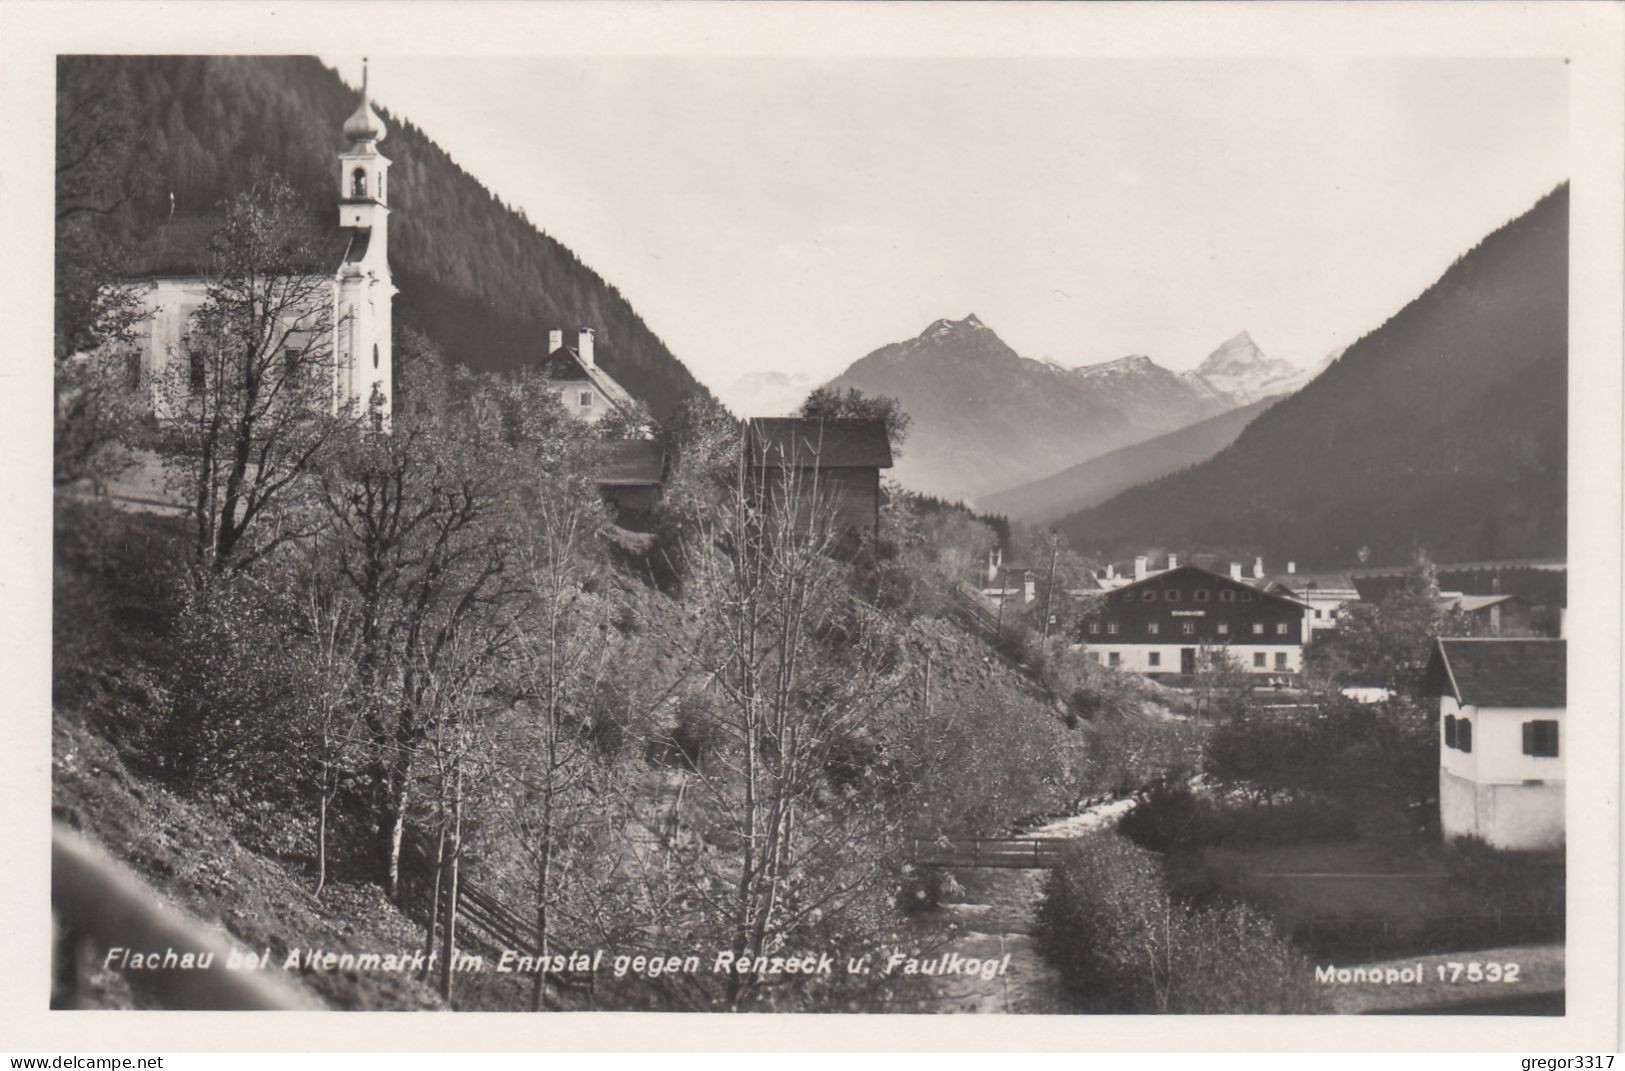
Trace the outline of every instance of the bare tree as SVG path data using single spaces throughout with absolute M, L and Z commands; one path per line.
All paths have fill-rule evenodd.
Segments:
M 688 594 L 695 620 L 674 640 L 703 686 L 700 713 L 716 743 L 690 760 L 695 801 L 693 820 L 707 824 L 700 844 L 721 840 L 733 850 L 678 856 L 690 898 L 736 956 L 760 956 L 796 934 L 849 925 L 863 913 L 849 908 L 876 892 L 886 871 L 886 854 L 897 833 L 895 817 L 876 805 L 867 782 L 879 774 L 875 752 L 863 747 L 878 712 L 913 682 L 897 661 L 887 621 L 850 592 L 846 566 L 834 555 L 843 535 L 813 459 L 788 459 L 774 467 L 741 459 L 730 507 L 693 547 Z M 762 982 L 748 973 L 729 975 L 722 997 L 730 1008 L 742 1008 Z
M 320 452 L 339 428 L 355 421 L 357 413 L 333 409 L 332 342 L 335 325 L 331 274 L 324 271 L 311 222 L 301 210 L 294 189 L 273 175 L 259 181 L 228 205 L 224 224 L 209 243 L 213 265 L 204 302 L 196 312 L 178 353 L 170 353 L 159 386 L 159 417 L 165 430 L 170 484 L 188 505 L 194 526 L 193 548 L 196 565 L 220 572 L 244 569 L 285 543 L 312 534 L 322 518 L 300 499 Z

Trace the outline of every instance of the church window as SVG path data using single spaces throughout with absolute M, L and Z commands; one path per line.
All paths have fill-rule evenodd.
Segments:
M 385 197 L 385 175 L 381 171 L 378 181 L 378 200 L 383 201 Z
M 372 358 L 373 368 L 376 369 L 379 367 L 380 358 L 379 349 L 377 343 L 374 343 L 372 349 Z
M 361 168 L 356 168 L 352 174 L 352 197 L 359 198 L 364 198 L 366 195 L 366 175 L 365 170 Z

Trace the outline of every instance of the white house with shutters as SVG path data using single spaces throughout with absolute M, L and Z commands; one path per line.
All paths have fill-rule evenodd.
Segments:
M 1526 851 L 1560 850 L 1565 842 L 1564 791 L 1564 724 L 1566 712 L 1566 640 L 1556 639 L 1482 637 L 1437 639 L 1424 679 L 1428 694 L 1438 696 L 1440 747 L 1439 807 L 1444 837 L 1475 836 L 1500 849 Z

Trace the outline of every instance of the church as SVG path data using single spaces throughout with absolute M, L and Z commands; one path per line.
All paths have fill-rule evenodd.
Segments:
M 337 229 L 327 233 L 323 256 L 331 266 L 309 280 L 311 293 L 331 296 L 331 315 L 317 318 L 331 329 L 330 337 L 306 340 L 293 331 L 285 344 L 291 360 L 297 355 L 301 343 L 332 356 L 323 362 L 324 374 L 330 367 L 333 412 L 351 406 L 374 413 L 374 421 L 387 427 L 393 405 L 392 340 L 392 303 L 395 292 L 388 260 L 388 213 L 387 178 L 390 161 L 378 149 L 387 132 L 369 100 L 365 67 L 360 103 L 342 127 L 345 145 L 337 154 Z M 144 287 L 141 297 L 146 314 L 135 339 L 141 383 L 151 384 L 155 408 L 162 417 L 165 403 L 158 386 L 172 362 L 185 352 L 183 343 L 198 309 L 206 302 L 210 268 L 208 243 L 220 220 L 200 217 L 172 220 L 160 228 L 138 253 L 134 274 Z

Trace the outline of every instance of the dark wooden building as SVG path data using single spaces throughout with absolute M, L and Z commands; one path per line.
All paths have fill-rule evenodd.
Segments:
M 1083 619 L 1080 639 L 1101 663 L 1154 676 L 1188 676 L 1197 671 L 1200 651 L 1222 649 L 1243 670 L 1266 675 L 1291 674 L 1301 671 L 1303 646 L 1310 640 L 1311 608 L 1297 601 L 1193 565 L 1185 565 L 1149 576 L 1105 594 L 1096 610 Z
M 635 531 L 647 530 L 648 522 L 661 498 L 668 473 L 668 458 L 663 444 L 654 440 L 627 440 L 602 443 L 596 453 L 595 482 L 604 498 L 614 511 L 617 525 Z
M 787 487 L 797 498 L 799 512 L 809 516 L 814 512 L 833 515 L 835 528 L 876 532 L 880 505 L 880 470 L 892 467 L 893 460 L 884 422 L 877 420 L 847 419 L 758 418 L 748 422 L 744 438 L 745 462 L 752 485 L 772 495 L 784 494 Z

